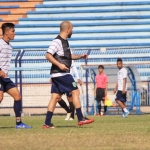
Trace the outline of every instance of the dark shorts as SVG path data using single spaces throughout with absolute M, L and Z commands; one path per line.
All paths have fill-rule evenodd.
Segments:
M 98 102 L 103 101 L 104 101 L 105 95 L 105 89 L 101 88 L 97 88 L 96 91 L 96 99 Z
M 0 77 L 0 91 L 6 92 L 10 89 L 16 87 L 16 86 L 10 78 L 4 78 Z
M 74 90 L 78 89 L 77 85 L 72 76 L 72 75 L 69 74 L 64 76 L 52 78 L 52 82 L 51 93 L 60 93 L 62 94 L 69 93 Z
M 67 97 L 72 97 L 72 96 L 71 92 L 67 93 L 66 94 Z
M 124 103 L 125 102 L 127 101 L 127 97 L 125 92 L 125 94 L 122 94 L 122 91 L 117 91 L 116 98 L 115 100 L 118 100 Z

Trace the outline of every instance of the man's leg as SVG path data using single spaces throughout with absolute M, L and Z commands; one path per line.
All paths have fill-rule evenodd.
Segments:
M 98 104 L 98 112 L 100 116 L 101 114 L 101 101 L 99 101 Z
M 3 98 L 3 91 L 0 91 L 0 104 L 2 102 Z
M 67 106 L 66 102 L 62 99 L 58 102 L 60 106 L 65 109 L 67 113 L 67 118 L 66 116 L 65 120 L 69 120 L 71 115 L 71 111 L 69 107 Z
M 94 120 L 92 119 L 86 119 L 88 118 L 84 119 L 81 109 L 81 106 L 79 96 L 79 89 L 75 89 L 77 90 L 74 90 L 71 92 L 72 94 L 73 103 L 75 107 L 77 115 L 78 121 L 78 125 L 88 124 L 94 122 Z
M 68 95 L 67 99 L 68 99 L 71 112 L 71 116 L 70 120 L 73 120 L 74 118 L 75 108 L 72 101 L 73 101 L 72 98 L 72 94 L 70 98 Z
M 17 127 L 20 128 L 31 128 L 31 126 L 26 125 L 22 123 L 21 119 L 22 107 L 22 101 L 20 93 L 16 87 L 9 89 L 7 92 L 9 95 L 13 97 L 14 101 L 14 110 L 16 118 L 16 129 Z M 23 126 L 18 126 L 21 125 Z
M 48 105 L 48 108 L 45 121 L 45 125 L 42 127 L 45 128 L 51 127 L 51 121 L 55 107 L 56 107 L 56 104 L 59 100 L 60 102 L 61 96 L 61 94 L 57 93 L 52 93 L 52 95 Z
M 64 100 L 62 98 L 59 102 L 58 100 L 59 105 L 66 110 L 67 113 L 71 113 L 71 111 Z
M 116 101 L 121 108 L 122 108 L 123 112 L 124 112 L 123 117 L 126 117 L 129 113 L 129 112 L 126 107 L 124 103 L 119 100 L 116 100 Z

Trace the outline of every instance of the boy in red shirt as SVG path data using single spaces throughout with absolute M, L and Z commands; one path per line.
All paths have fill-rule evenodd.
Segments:
M 102 100 L 104 104 L 105 96 L 106 98 L 107 94 L 108 78 L 106 74 L 104 74 L 103 69 L 104 71 L 104 67 L 103 65 L 99 65 L 98 68 L 99 74 L 96 76 L 95 81 L 96 81 L 95 92 L 96 99 L 98 103 L 99 116 L 100 114 L 101 116 L 101 102 Z M 105 115 L 107 110 L 107 106 L 104 106 L 104 115 Z

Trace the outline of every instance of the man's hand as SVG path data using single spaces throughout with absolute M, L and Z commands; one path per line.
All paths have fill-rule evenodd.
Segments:
M 83 54 L 82 53 L 81 58 L 88 59 L 88 55 L 87 54 Z
M 0 73 L 0 77 L 6 78 L 7 76 L 5 72 L 1 70 Z
M 116 89 L 114 89 L 113 93 L 116 94 Z
M 52 83 L 52 79 L 50 77 L 50 83 Z
M 62 70 L 65 71 L 70 69 L 68 68 L 63 64 L 60 64 L 58 67 Z
M 124 90 L 122 90 L 122 94 L 125 94 L 127 92 Z
M 83 84 L 81 80 L 79 79 L 78 78 L 78 82 L 81 86 Z

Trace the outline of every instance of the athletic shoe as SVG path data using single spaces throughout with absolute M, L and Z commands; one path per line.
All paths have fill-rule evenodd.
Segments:
M 71 118 L 68 120 L 72 120 L 71 121 L 75 119 Z
M 124 112 L 122 117 L 125 118 L 130 114 L 129 110 L 128 112 Z
M 67 115 L 65 119 L 65 120 L 69 120 L 71 116 L 71 113 L 67 113 Z
M 24 129 L 22 128 L 27 129 L 32 128 L 32 126 L 29 126 L 23 123 L 19 124 L 21 125 L 16 125 L 16 129 Z
M 95 121 L 93 120 L 95 119 L 89 119 L 85 117 L 82 119 L 84 120 L 78 121 L 78 125 L 80 126 L 85 124 L 89 124 Z
M 43 127 L 41 128 L 45 129 L 54 128 L 56 127 L 52 124 L 48 125 L 43 125 Z

